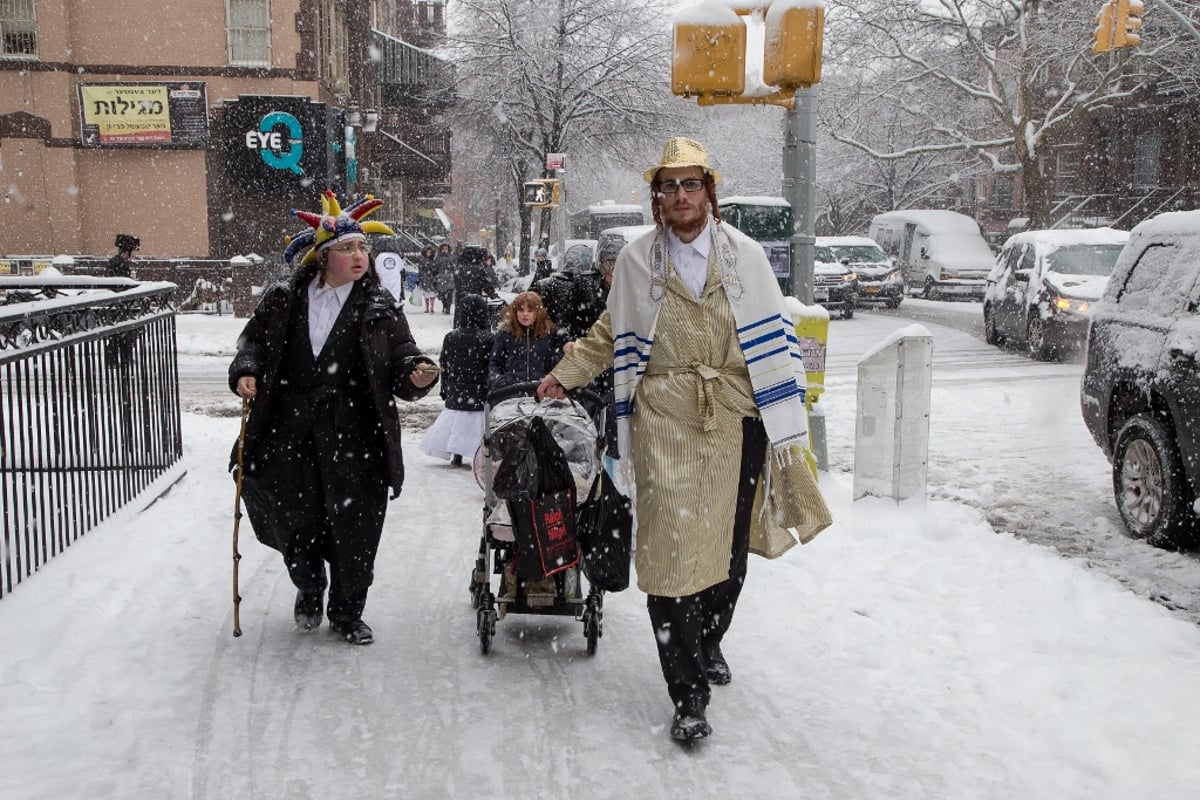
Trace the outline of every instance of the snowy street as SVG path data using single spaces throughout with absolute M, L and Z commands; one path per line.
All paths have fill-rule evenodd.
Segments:
M 935 338 L 928 504 L 851 499 L 856 359 L 908 320 L 869 312 L 831 324 L 826 409 L 831 471 L 820 477 L 836 522 L 813 542 L 770 562 L 755 557 L 726 647 L 734 682 L 712 690 L 712 739 L 686 750 L 666 736 L 671 713 L 641 592 L 608 595 L 597 655 L 586 656 L 581 623 L 559 617 L 512 615 L 500 621 L 490 655 L 480 655 L 467 585 L 479 532 L 482 494 L 469 471 L 423 456 L 415 443 L 440 405 L 435 394 L 405 411 L 426 422 L 406 430 L 407 483 L 389 513 L 365 618 L 375 630 L 375 645 L 355 649 L 322 628 L 308 635 L 292 629 L 292 587 L 278 555 L 255 541 L 247 518 L 241 524 L 241 638 L 232 638 L 231 540 L 234 485 L 225 469 L 241 403 L 231 394 L 184 398 L 184 476 L 160 501 L 105 522 L 0 601 L 0 795 L 9 800 L 56 798 L 645 798 L 974 799 L 1192 798 L 1200 781 L 1194 746 L 1200 735 L 1200 567 L 1193 556 L 1161 552 L 1125 537 L 1113 507 L 1108 465 L 1078 417 L 1079 364 L 1038 364 L 951 329 L 927 324 Z M 243 320 L 187 314 L 178 318 L 181 371 L 223 372 Z M 436 354 L 450 317 L 411 314 L 417 343 Z

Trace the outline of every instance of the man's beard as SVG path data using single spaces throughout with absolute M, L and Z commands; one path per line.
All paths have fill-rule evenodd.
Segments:
M 701 212 L 695 216 L 682 221 L 675 219 L 673 214 L 669 217 L 668 225 L 677 235 L 682 234 L 697 234 L 702 231 L 707 222 L 708 212 L 708 204 L 706 201 L 699 210 Z

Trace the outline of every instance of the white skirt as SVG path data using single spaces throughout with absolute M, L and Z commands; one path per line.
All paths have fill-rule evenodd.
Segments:
M 467 411 L 443 409 L 421 439 L 419 445 L 421 451 L 432 457 L 450 460 L 453 455 L 459 455 L 469 464 L 482 442 L 484 423 L 484 413 L 480 411 Z

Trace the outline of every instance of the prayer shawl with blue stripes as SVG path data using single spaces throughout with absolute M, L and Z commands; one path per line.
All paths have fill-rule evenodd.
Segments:
M 737 325 L 738 338 L 747 363 L 756 403 L 777 458 L 807 448 L 806 379 L 796 334 L 775 277 L 761 245 L 730 226 L 711 220 L 708 227 L 712 237 L 710 260 L 716 258 L 721 280 Z M 668 275 L 668 245 L 665 231 L 661 227 L 631 242 L 620 255 L 608 304 L 614 341 L 614 388 L 621 454 L 629 452 L 629 422 L 636 390 L 649 362 L 659 306 L 665 294 Z

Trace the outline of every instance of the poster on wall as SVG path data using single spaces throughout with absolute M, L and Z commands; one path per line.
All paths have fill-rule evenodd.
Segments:
M 208 121 L 205 83 L 200 82 L 171 82 L 167 83 L 81 83 L 77 85 L 80 105 L 81 139 L 86 147 L 161 147 L 206 148 L 208 140 Z
M 306 187 L 318 194 L 341 170 L 341 128 L 326 105 L 304 96 L 274 95 L 242 95 L 235 101 L 225 101 L 224 137 L 227 175 L 249 193 L 267 194 L 291 187 Z

